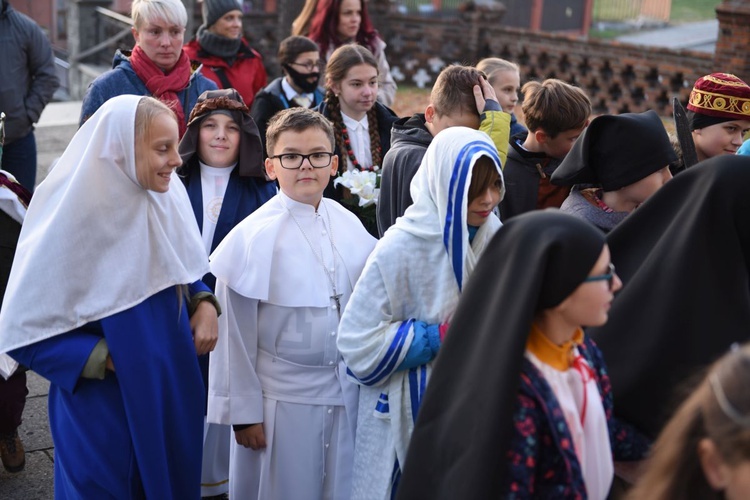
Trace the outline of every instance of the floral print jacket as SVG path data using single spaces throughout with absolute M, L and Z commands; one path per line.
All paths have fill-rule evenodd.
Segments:
M 528 359 L 524 358 L 516 410 L 514 416 L 514 432 L 508 454 L 509 471 L 507 477 L 508 485 L 506 498 L 550 498 L 587 499 L 587 494 L 581 469 L 563 413 L 551 388 L 541 373 Z M 601 352 L 593 341 L 586 336 L 583 344 L 578 346 L 579 352 L 594 370 L 608 424 L 614 461 L 631 461 L 643 459 L 650 447 L 650 441 L 631 426 L 617 420 L 613 414 L 613 401 L 610 382 Z

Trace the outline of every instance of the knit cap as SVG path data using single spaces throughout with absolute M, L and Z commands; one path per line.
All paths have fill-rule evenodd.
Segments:
M 206 28 L 210 27 L 223 16 L 227 13 L 234 10 L 238 10 L 242 11 L 241 3 L 237 0 L 204 0 L 202 8 L 203 24 Z

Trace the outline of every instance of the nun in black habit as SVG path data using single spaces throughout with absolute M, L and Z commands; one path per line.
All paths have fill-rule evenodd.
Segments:
M 527 213 L 510 220 L 491 241 L 461 299 L 442 348 L 414 430 L 398 492 L 398 500 L 484 499 L 501 498 L 605 498 L 613 477 L 612 460 L 639 460 L 644 454 L 649 443 L 612 419 L 612 398 L 606 369 L 597 345 L 584 336 L 580 326 L 606 323 L 609 304 L 621 284 L 611 265 L 604 235 L 591 224 L 555 210 Z M 560 343 L 559 332 L 547 320 L 561 321 L 568 340 Z
M 607 359 L 613 390 L 617 398 L 617 415 L 652 437 L 656 436 L 686 393 L 687 383 L 692 379 L 697 382 L 701 371 L 727 351 L 734 343 L 747 342 L 750 323 L 750 157 L 724 155 L 708 159 L 678 175 L 612 232 L 607 239 L 618 273 L 625 284 L 613 303 L 608 324 L 588 332 L 596 341 Z

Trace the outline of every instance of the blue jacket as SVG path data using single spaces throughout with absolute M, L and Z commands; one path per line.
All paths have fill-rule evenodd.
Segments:
M 129 61 L 129 52 L 125 53 L 119 50 L 114 54 L 113 68 L 96 78 L 89 86 L 83 99 L 79 127 L 107 100 L 118 95 L 129 94 L 147 96 L 152 96 L 145 84 L 136 74 Z M 186 123 L 192 110 L 196 103 L 198 96 L 206 90 L 217 90 L 216 84 L 201 74 L 199 64 L 193 63 L 192 73 L 187 88 L 177 94 L 183 107 Z

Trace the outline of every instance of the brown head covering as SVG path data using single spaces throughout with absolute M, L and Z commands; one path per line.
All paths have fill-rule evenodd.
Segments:
M 189 117 L 187 130 L 180 143 L 179 150 L 185 168 L 198 150 L 200 124 L 204 118 L 215 113 L 222 113 L 231 116 L 241 129 L 238 165 L 239 169 L 239 175 L 245 177 L 266 177 L 263 161 L 263 149 L 258 128 L 249 113 L 248 109 L 239 93 L 234 88 L 202 92 Z

